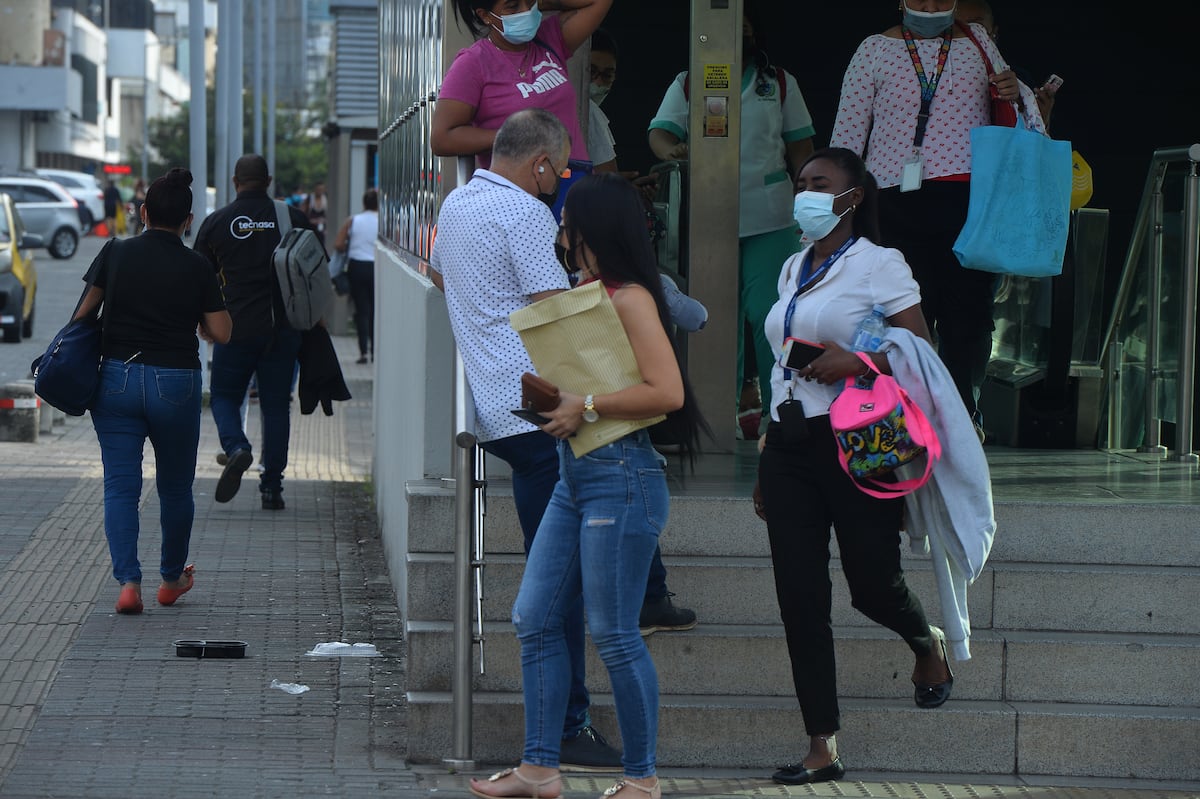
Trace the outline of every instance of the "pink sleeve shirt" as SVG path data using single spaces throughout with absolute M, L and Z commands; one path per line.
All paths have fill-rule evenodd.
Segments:
M 525 51 L 504 51 L 485 37 L 459 52 L 443 79 L 439 97 L 463 102 L 475 108 L 474 126 L 497 131 L 509 114 L 526 108 L 539 107 L 553 113 L 567 128 L 571 142 L 570 159 L 583 161 L 590 160 L 577 113 L 576 93 L 568 78 L 565 60 L 573 54 L 567 50 L 558 15 L 553 15 L 543 20 L 536 37 Z M 485 169 L 490 165 L 491 152 L 477 155 L 477 164 Z
M 876 34 L 861 42 L 845 73 L 830 146 L 845 147 L 861 155 L 882 189 L 899 185 L 903 166 L 913 152 L 913 139 L 921 101 L 920 84 L 904 40 Z M 977 46 L 968 37 L 953 38 L 948 59 L 936 89 L 921 151 L 925 179 L 970 174 L 970 129 L 991 123 L 987 69 Z M 942 38 L 915 40 L 927 78 L 933 79 Z M 1022 85 L 1027 127 L 1034 131 L 1045 132 L 1032 92 Z M 975 27 L 996 72 L 1009 68 L 990 40 Z

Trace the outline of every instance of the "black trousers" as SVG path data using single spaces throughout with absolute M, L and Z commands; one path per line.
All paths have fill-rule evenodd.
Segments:
M 347 269 L 350 280 L 350 293 L 354 308 L 354 319 L 361 356 L 374 355 L 373 337 L 374 315 L 374 263 L 369 261 L 349 260 Z
M 934 642 L 920 601 L 906 585 L 900 559 L 900 530 L 904 499 L 878 499 L 859 491 L 837 462 L 837 447 L 827 415 L 808 419 L 810 435 L 804 444 L 789 446 L 782 442 L 778 423 L 770 423 L 759 467 L 759 483 L 765 507 L 778 602 L 785 630 L 795 688 L 808 736 L 828 734 L 840 729 L 833 633 L 831 624 L 830 527 L 836 534 L 843 571 L 850 589 L 852 606 L 869 618 L 899 634 L 918 657 L 931 653 Z
M 977 417 L 977 401 L 991 353 L 996 274 L 962 267 L 952 249 L 966 219 L 970 183 L 963 181 L 925 181 L 918 191 L 900 192 L 897 186 L 879 191 L 882 245 L 901 250 L 920 287 L 923 312 L 939 353 L 973 419 Z

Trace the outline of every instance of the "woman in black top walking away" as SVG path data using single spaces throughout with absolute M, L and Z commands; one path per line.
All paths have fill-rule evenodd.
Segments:
M 138 558 L 139 514 L 144 443 L 148 437 L 154 449 L 162 535 L 158 603 L 170 606 L 193 586 L 192 566 L 186 564 L 194 514 L 193 487 L 200 427 L 201 377 L 197 333 L 212 341 L 227 342 L 233 327 L 210 263 L 184 245 L 180 236 L 192 221 L 192 174 L 178 167 L 151 183 L 140 213 L 146 231 L 136 238 L 110 242 L 92 264 L 96 277 L 75 317 L 91 315 L 101 303 L 108 322 L 102 349 L 101 383 L 90 414 L 101 449 L 104 472 L 105 529 L 115 578 L 122 586 L 116 605 L 117 613 L 141 613 L 141 567 Z M 110 297 L 105 297 L 109 272 L 114 270 Z

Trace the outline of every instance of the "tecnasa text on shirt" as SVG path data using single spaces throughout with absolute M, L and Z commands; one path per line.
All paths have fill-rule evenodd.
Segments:
M 244 215 L 233 219 L 230 226 L 230 231 L 231 235 L 238 239 L 246 239 L 256 231 L 261 230 L 274 230 L 276 227 L 276 220 L 256 221 Z

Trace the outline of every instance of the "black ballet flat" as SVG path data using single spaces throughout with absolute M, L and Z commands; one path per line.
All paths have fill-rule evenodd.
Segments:
M 950 697 L 954 679 L 947 652 L 945 635 L 939 628 L 931 627 L 931 631 L 938 645 L 940 646 L 949 677 L 946 681 L 934 684 L 915 684 L 914 702 L 919 708 L 930 709 L 941 707 Z
M 772 775 L 772 780 L 776 783 L 788 785 L 798 785 L 829 781 L 841 780 L 845 774 L 845 770 L 838 756 L 829 765 L 814 769 L 808 769 L 800 762 L 783 766 Z

